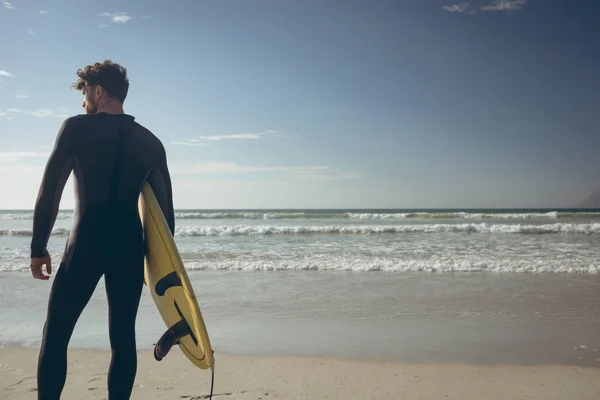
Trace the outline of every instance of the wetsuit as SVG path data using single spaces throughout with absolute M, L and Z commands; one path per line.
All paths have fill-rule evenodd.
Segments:
M 129 399 L 137 369 L 135 322 L 143 284 L 143 261 L 145 250 L 142 229 L 137 207 L 139 194 L 145 180 L 151 184 L 173 234 L 174 220 L 171 184 L 164 147 L 159 139 L 127 114 L 101 113 L 74 116 L 66 120 L 61 127 L 46 167 L 34 211 L 31 257 L 41 257 L 48 254 L 46 248 L 57 213 L 63 189 L 72 170 L 75 180 L 75 201 L 74 221 L 51 289 L 38 364 L 38 399 L 49 400 L 59 399 L 66 380 L 67 362 L 67 347 L 77 320 L 93 293 L 101 277 L 104 276 L 109 310 L 109 333 L 112 355 L 108 378 L 109 400 Z

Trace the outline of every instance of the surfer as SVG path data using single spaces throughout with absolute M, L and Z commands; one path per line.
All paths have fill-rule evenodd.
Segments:
M 75 206 L 73 224 L 50 293 L 37 370 L 38 399 L 59 399 L 66 380 L 67 368 L 67 348 L 77 320 L 91 297 L 101 277 L 104 276 L 109 312 L 109 335 L 112 354 L 107 383 L 110 400 L 129 399 L 137 370 L 135 323 L 143 285 L 145 252 L 142 228 L 137 208 L 140 191 L 145 180 L 150 183 L 173 234 L 174 218 L 171 182 L 164 145 L 153 133 L 135 121 L 134 117 L 123 112 L 123 106 L 129 87 L 127 69 L 107 59 L 76 71 L 79 78 L 73 86 L 85 96 L 82 105 L 86 113 L 65 119 L 60 128 L 46 166 L 34 209 L 30 267 L 34 279 L 48 280 L 52 271 L 52 261 L 46 247 L 56 218 L 63 190 L 71 171 L 75 179 Z

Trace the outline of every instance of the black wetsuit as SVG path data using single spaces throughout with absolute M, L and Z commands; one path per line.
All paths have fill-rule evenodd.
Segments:
M 63 123 L 46 167 L 34 212 L 31 257 L 41 257 L 48 254 L 46 247 L 55 221 L 62 192 L 70 173 L 74 173 L 76 202 L 73 226 L 67 241 L 63 257 L 52 284 L 38 365 L 38 399 L 49 400 L 59 399 L 66 380 L 68 343 L 77 320 L 93 293 L 100 278 L 104 275 L 109 311 L 109 334 L 112 351 L 112 357 L 108 378 L 109 400 L 129 399 L 137 369 L 135 322 L 143 284 L 143 261 L 145 250 L 141 224 L 137 208 L 141 187 L 146 180 L 151 184 L 173 233 L 174 219 L 171 184 L 164 147 L 159 139 L 127 114 L 96 113 L 71 117 Z

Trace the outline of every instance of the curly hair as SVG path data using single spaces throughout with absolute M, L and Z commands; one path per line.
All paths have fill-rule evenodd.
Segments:
M 129 83 L 127 75 L 127 69 L 120 65 L 110 60 L 106 60 L 103 62 L 96 62 L 95 64 L 86 66 L 82 69 L 77 69 L 77 74 L 79 78 L 73 85 L 76 90 L 81 91 L 86 83 L 91 86 L 96 85 L 102 86 L 107 92 L 109 97 L 115 98 L 123 103 L 128 93 Z

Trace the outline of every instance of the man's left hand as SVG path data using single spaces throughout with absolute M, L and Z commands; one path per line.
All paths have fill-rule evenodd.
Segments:
M 40 258 L 31 258 L 30 264 L 30 268 L 33 276 L 36 279 L 44 280 L 48 280 L 52 271 L 51 260 L 51 256 L 50 255 Z M 43 274 L 43 266 L 46 265 L 46 271 L 48 275 Z

